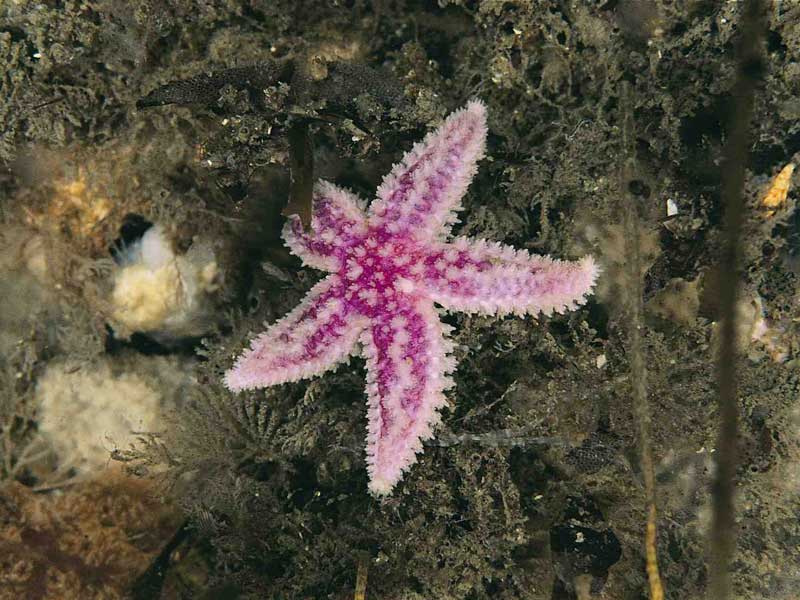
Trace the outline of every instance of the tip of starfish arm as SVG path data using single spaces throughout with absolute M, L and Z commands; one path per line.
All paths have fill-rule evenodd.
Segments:
M 465 107 L 465 111 L 472 113 L 484 119 L 486 118 L 487 109 L 486 106 L 482 100 L 478 98 L 474 98 L 467 103 Z
M 239 392 L 254 387 L 251 382 L 248 382 L 246 378 L 242 376 L 240 370 L 235 367 L 233 367 L 224 374 L 223 381 L 224 385 L 232 392 Z
M 368 468 L 369 476 L 368 488 L 371 494 L 377 497 L 386 496 L 390 495 L 399 481 L 403 478 L 404 473 L 413 465 L 417 462 L 417 454 L 422 452 L 422 443 L 421 439 L 417 439 L 407 448 L 408 452 L 403 452 L 406 456 L 400 460 L 393 460 L 387 465 L 383 461 L 372 456 L 371 464 Z
M 563 291 L 564 293 L 560 299 L 552 308 L 553 311 L 561 314 L 568 310 L 573 310 L 586 302 L 594 287 L 601 272 L 600 267 L 591 255 L 586 255 L 575 263 L 570 285 Z
M 547 256 L 537 257 L 537 261 L 545 267 L 545 271 L 549 270 L 552 276 L 539 288 L 540 295 L 534 295 L 530 304 L 519 306 L 512 306 L 509 310 L 515 314 L 530 314 L 534 316 L 540 314 L 546 317 L 576 309 L 585 303 L 592 292 L 601 273 L 601 268 L 590 254 L 576 261 L 563 261 L 553 259 Z
M 591 292 L 596 284 L 599 277 L 602 273 L 602 267 L 595 261 L 594 257 L 590 255 L 585 255 L 579 262 L 579 266 L 580 270 L 583 275 L 581 285 L 586 290 L 583 294 L 584 296 Z
M 283 371 L 279 380 L 275 377 L 275 373 L 259 368 L 258 361 L 253 358 L 253 351 L 252 349 L 239 357 L 228 371 L 223 375 L 223 383 L 231 392 L 238 392 L 271 386 L 277 383 L 299 380 L 300 376 L 296 368 Z M 257 344 L 255 339 L 252 344 Z
M 379 497 L 384 497 L 390 495 L 394 488 L 396 481 L 390 481 L 388 478 L 374 477 L 369 480 L 368 488 L 372 495 Z

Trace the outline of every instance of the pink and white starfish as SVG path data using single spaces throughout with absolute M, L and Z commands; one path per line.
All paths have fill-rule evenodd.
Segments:
M 368 411 L 367 458 L 371 492 L 378 495 L 388 494 L 422 449 L 422 441 L 430 437 L 446 399 L 443 392 L 454 385 L 450 375 L 456 368 L 449 326 L 441 323 L 435 304 L 449 310 L 489 314 L 548 314 L 576 307 L 592 289 L 599 270 L 590 255 L 577 262 L 563 262 L 493 242 L 457 237 L 446 242 L 463 194 L 475 173 L 477 161 L 483 157 L 487 130 L 485 105 L 473 100 L 412 148 L 383 181 L 369 210 L 353 193 L 323 181 L 314 189 L 312 231 L 305 232 L 299 218 L 290 218 L 282 232 L 288 247 L 308 265 L 332 273 L 313 287 L 298 306 L 257 338 L 225 376 L 226 387 L 235 391 L 278 384 L 319 375 L 359 352 L 366 358 Z

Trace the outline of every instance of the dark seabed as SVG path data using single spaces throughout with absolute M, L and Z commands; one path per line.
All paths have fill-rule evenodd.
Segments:
M 701 0 L 195 0 L 2 0 L 0 15 L 0 599 L 237 599 L 636 600 L 659 596 L 646 548 L 655 551 L 664 598 L 694 600 L 725 586 L 724 533 L 736 534 L 726 598 L 788 600 L 800 597 L 800 360 L 798 286 L 800 241 L 791 168 L 800 149 L 800 5 L 793 1 L 765 2 L 763 36 L 742 3 Z M 571 260 L 590 253 L 604 268 L 593 296 L 579 309 L 536 319 L 447 313 L 458 364 L 437 431 L 389 498 L 375 499 L 367 490 L 365 362 L 361 357 L 312 379 L 233 395 L 221 379 L 252 336 L 294 308 L 322 273 L 302 265 L 280 240 L 286 213 L 309 214 L 311 185 L 321 177 L 371 199 L 382 178 L 412 145 L 473 97 L 486 103 L 489 129 L 486 154 L 465 196 L 455 233 Z M 720 413 L 717 354 L 737 380 L 738 457 L 719 441 Z M 718 463 L 731 477 L 735 513 L 726 512 L 726 485 L 714 486 Z M 728 216 L 737 196 L 744 200 L 740 232 L 731 239 Z M 731 314 L 738 329 L 735 341 L 720 324 Z M 749 38 L 761 59 L 746 55 Z M 649 517 L 656 539 L 645 542 Z M 729 303 L 738 271 L 738 298 Z

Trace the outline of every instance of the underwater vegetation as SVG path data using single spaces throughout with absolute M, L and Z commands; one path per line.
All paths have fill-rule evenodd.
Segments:
M 12 597 L 529 599 L 642 598 L 794 598 L 800 582 L 798 352 L 798 219 L 793 181 L 800 144 L 800 10 L 791 3 L 664 1 L 391 0 L 387 1 L 182 0 L 41 2 L 14 0 L 0 4 L 0 490 L 3 593 Z M 589 299 L 573 310 L 524 319 L 495 312 L 426 313 L 425 323 L 449 336 L 439 367 L 456 385 L 431 387 L 440 422 L 421 444 L 416 463 L 380 499 L 369 493 L 374 454 L 365 453 L 366 400 L 374 359 L 359 357 L 317 377 L 231 393 L 224 379 L 254 335 L 273 327 L 319 287 L 327 257 L 305 252 L 325 228 L 314 222 L 313 185 L 351 207 L 343 191 L 368 198 L 413 146 L 474 97 L 485 103 L 485 156 L 459 187 L 460 222 L 446 222 L 455 240 L 489 240 L 477 256 L 496 266 L 512 246 L 521 258 L 591 256 L 603 270 Z M 292 255 L 280 239 L 284 227 L 302 259 Z M 429 233 L 445 222 L 419 224 Z

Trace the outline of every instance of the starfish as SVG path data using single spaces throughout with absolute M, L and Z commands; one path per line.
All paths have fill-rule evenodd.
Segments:
M 369 209 L 352 192 L 320 180 L 314 188 L 311 231 L 306 231 L 296 215 L 288 220 L 282 232 L 287 245 L 306 265 L 329 272 L 292 311 L 253 340 L 251 347 L 225 375 L 225 385 L 233 391 L 269 386 L 319 375 L 360 352 L 366 359 L 366 390 L 368 402 L 367 462 L 370 491 L 377 496 L 389 494 L 422 449 L 422 442 L 430 438 L 446 400 L 444 392 L 455 384 L 450 376 L 455 369 L 454 346 L 448 335 L 453 329 L 440 321 L 436 305 L 446 310 L 495 315 L 552 313 L 574 308 L 590 293 L 599 271 L 590 255 L 576 262 L 561 261 L 481 239 L 448 238 L 463 196 L 484 153 L 487 130 L 485 105 L 473 100 L 466 107 L 451 114 L 441 126 L 412 148 L 384 179 Z

